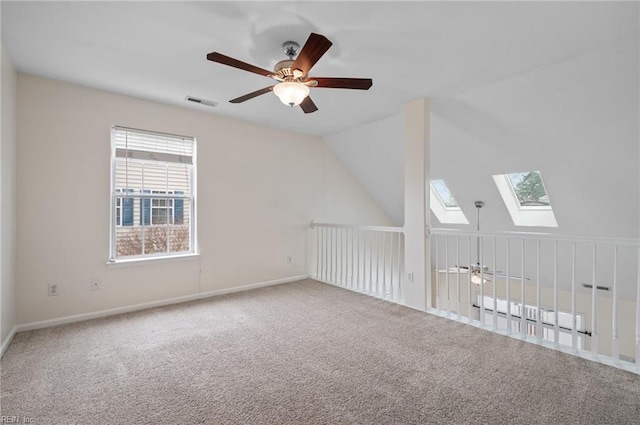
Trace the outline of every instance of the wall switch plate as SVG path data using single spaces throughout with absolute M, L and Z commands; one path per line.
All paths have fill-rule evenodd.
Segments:
M 57 296 L 59 293 L 59 289 L 57 284 L 51 284 L 49 285 L 48 286 L 48 296 Z
M 99 279 L 91 279 L 90 284 L 90 290 L 94 291 L 102 289 L 101 288 L 101 283 Z
M 407 281 L 411 283 L 414 281 L 414 273 L 412 272 L 407 272 Z

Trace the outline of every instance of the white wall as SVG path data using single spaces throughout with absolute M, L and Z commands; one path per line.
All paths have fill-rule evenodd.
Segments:
M 307 254 L 307 246 L 314 247 L 310 220 L 378 225 L 388 225 L 390 221 L 366 192 L 319 138 L 274 129 L 50 80 L 18 74 L 18 119 L 17 182 L 18 186 L 17 307 L 19 324 L 49 319 L 306 274 L 314 253 Z M 199 260 L 107 268 L 109 240 L 109 165 L 111 124 L 197 137 L 198 147 L 198 236 L 201 255 Z M 102 279 L 102 291 L 89 291 L 90 278 Z M 47 297 L 47 284 L 59 284 L 60 296 Z M 286 264 L 286 256 L 293 256 L 293 265 Z
M 324 141 L 337 156 L 363 185 L 377 202 L 380 207 L 393 221 L 396 226 L 402 226 L 404 222 L 404 167 L 403 134 L 403 114 L 399 113 L 392 116 L 359 126 L 349 130 L 324 137 Z
M 0 152 L 0 245 L 1 262 L 0 266 L 1 294 L 1 327 L 0 342 L 4 342 L 16 325 L 16 315 L 15 304 L 16 300 L 15 277 L 15 255 L 16 235 L 15 231 L 16 209 L 15 173 L 16 121 L 16 95 L 17 75 L 13 63 L 0 43 L 0 75 L 1 79 L 0 86 L 1 99 Z

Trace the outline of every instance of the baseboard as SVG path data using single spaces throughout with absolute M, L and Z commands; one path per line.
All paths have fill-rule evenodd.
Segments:
M 14 326 L 14 327 L 6 338 L 5 338 L 0 347 L 0 359 L 5 353 L 5 352 L 9 346 L 17 332 L 17 326 Z
M 11 339 L 16 332 L 20 332 L 44 328 L 70 323 L 137 311 L 152 308 L 182 303 L 211 297 L 250 290 L 253 289 L 281 284 L 309 278 L 311 275 L 301 275 L 276 280 L 261 282 L 236 287 L 217 290 L 189 295 L 145 303 L 121 307 L 59 318 L 23 324 L 17 326 L 13 331 Z M 3 343 L 2 349 L 4 353 L 5 347 Z

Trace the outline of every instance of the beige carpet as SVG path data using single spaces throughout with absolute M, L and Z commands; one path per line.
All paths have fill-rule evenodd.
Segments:
M 308 280 L 195 302 L 17 334 L 2 361 L 1 414 L 33 418 L 35 424 L 335 424 L 348 423 L 371 424 L 640 424 L 640 376 L 440 318 L 317 282 Z

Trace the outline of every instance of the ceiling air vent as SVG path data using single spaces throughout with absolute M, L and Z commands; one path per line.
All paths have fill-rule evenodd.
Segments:
M 211 107 L 215 107 L 219 104 L 216 102 L 191 96 L 187 96 L 185 99 L 188 101 L 204 105 Z

